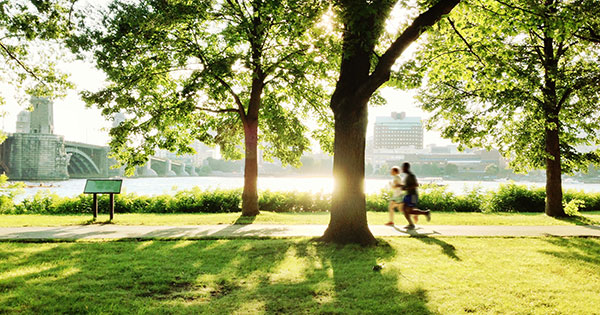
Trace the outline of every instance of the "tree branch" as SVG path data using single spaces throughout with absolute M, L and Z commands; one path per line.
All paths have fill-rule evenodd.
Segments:
M 237 113 L 240 111 L 237 109 L 233 108 L 217 109 L 213 109 L 196 106 L 195 108 L 198 110 L 210 112 L 216 113 L 233 112 Z
M 563 94 L 557 105 L 559 111 L 560 111 L 563 105 L 569 97 L 571 94 L 573 90 L 573 87 L 570 87 L 566 89 L 566 90 Z
M 397 59 L 407 47 L 417 39 L 427 28 L 432 26 L 439 21 L 442 17 L 450 12 L 461 0 L 441 0 L 416 18 L 410 26 L 406 28 L 402 34 L 393 42 L 379 60 L 373 72 L 365 84 L 359 89 L 358 93 L 364 95 L 370 96 L 376 90 L 384 83 L 389 80 L 391 68 Z
M 543 15 L 533 11 L 529 10 L 516 6 L 512 5 L 500 0 L 494 0 L 497 2 L 508 7 L 513 9 L 522 11 L 539 17 L 543 17 Z
M 279 60 L 274 63 L 265 70 L 264 73 L 265 76 L 271 73 L 282 63 L 287 60 L 294 56 L 296 54 L 307 50 L 305 49 L 299 49 L 294 51 L 293 51 Z
M 46 85 L 46 83 L 24 64 L 19 59 L 19 58 L 12 53 L 4 44 L 0 42 L 0 48 L 6 52 L 10 59 L 14 60 L 24 71 L 28 73 L 38 81 L 44 85 Z
M 443 57 L 443 56 L 461 52 L 467 52 L 463 49 L 455 49 L 453 50 L 447 51 L 439 54 L 429 59 L 420 65 L 419 70 L 424 70 L 422 69 L 428 68 L 429 64 L 436 60 L 437 59 Z
M 246 113 L 240 98 L 226 81 L 219 76 L 206 69 L 210 68 L 202 51 L 199 47 L 197 35 L 195 32 L 192 32 L 196 46 L 196 49 L 198 53 L 198 58 L 202 64 L 204 68 L 209 74 L 211 76 L 225 87 L 232 96 L 238 108 L 237 110 L 240 115 L 242 121 L 245 123 L 246 119 Z
M 227 82 L 217 75 L 212 75 L 212 72 L 211 75 L 225 87 L 233 97 L 238 108 L 237 110 L 242 118 L 244 122 L 246 118 L 246 114 L 242 103 L 241 100 L 238 95 Z
M 455 26 L 454 22 L 448 17 L 447 18 L 452 28 L 455 32 L 461 39 L 465 44 L 470 52 L 476 57 L 481 64 L 485 67 L 486 65 L 477 53 L 475 53 L 472 47 L 472 46 L 466 39 L 458 30 Z
M 545 63 L 545 58 L 540 48 L 542 48 L 538 45 L 535 45 L 534 40 L 534 36 L 538 37 L 539 39 L 539 35 L 537 34 L 532 30 L 530 30 L 529 33 L 531 39 L 533 44 L 532 46 L 543 64 Z

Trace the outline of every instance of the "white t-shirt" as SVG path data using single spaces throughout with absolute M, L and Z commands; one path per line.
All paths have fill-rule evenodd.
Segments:
M 404 185 L 405 178 L 406 174 L 402 173 L 403 174 L 394 175 L 392 181 L 390 182 L 390 186 L 392 189 L 392 196 L 394 197 L 398 197 L 403 196 L 404 192 L 401 187 L 396 185 Z

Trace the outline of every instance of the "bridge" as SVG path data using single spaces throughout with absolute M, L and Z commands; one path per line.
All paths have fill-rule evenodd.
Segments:
M 107 146 L 101 146 L 70 141 L 65 141 L 65 151 L 70 157 L 68 167 L 68 173 L 70 178 L 82 178 L 105 177 L 124 176 L 123 169 L 115 169 L 111 167 L 117 163 L 114 159 L 107 158 L 110 148 Z M 150 157 L 147 163 L 142 167 L 137 168 L 134 176 L 139 177 L 148 177 L 189 176 L 197 176 L 196 167 L 192 165 L 187 165 L 182 162 L 169 160 L 156 157 Z
M 109 147 L 64 140 L 63 136 L 50 134 L 17 133 L 9 134 L 4 143 L 0 144 L 0 174 L 5 172 L 11 179 L 20 180 L 63 180 L 71 178 L 95 178 L 118 177 L 124 176 L 124 168 L 112 168 L 118 162 L 108 157 Z M 172 160 L 155 157 L 150 157 L 148 162 L 142 167 L 136 168 L 135 177 L 197 176 L 197 170 L 195 166 Z
M 101 146 L 69 141 L 65 141 L 64 144 L 66 154 L 70 156 L 68 165 L 67 166 L 68 173 L 70 178 L 109 177 L 109 167 L 115 163 L 107 158 L 109 147 Z
M 123 169 L 112 168 L 118 162 L 108 157 L 109 147 L 70 141 L 65 141 L 63 136 L 53 134 L 53 104 L 49 99 L 32 97 L 31 102 L 34 111 L 22 111 L 18 116 L 17 120 L 16 133 L 7 135 L 7 139 L 0 145 L 0 174 L 5 173 L 13 180 L 63 180 L 71 178 L 93 178 L 123 176 Z M 138 168 L 135 176 L 197 176 L 196 168 L 192 165 L 155 157 L 151 157 L 144 167 Z

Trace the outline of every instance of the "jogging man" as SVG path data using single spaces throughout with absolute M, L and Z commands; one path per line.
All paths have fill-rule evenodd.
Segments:
M 415 226 L 413 221 L 410 215 L 414 215 L 417 219 L 419 215 L 425 215 L 429 222 L 431 218 L 431 214 L 429 210 L 421 210 L 416 208 L 418 201 L 418 197 L 417 188 L 419 185 L 417 181 L 416 177 L 410 170 L 410 164 L 406 162 L 402 164 L 402 172 L 406 174 L 402 188 L 405 192 L 402 209 L 405 217 L 409 224 L 405 227 L 408 229 L 413 229 Z

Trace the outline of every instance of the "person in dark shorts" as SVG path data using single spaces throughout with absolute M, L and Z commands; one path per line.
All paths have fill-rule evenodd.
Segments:
M 417 208 L 418 199 L 418 195 L 417 188 L 419 185 L 417 181 L 416 177 L 410 170 L 410 164 L 406 162 L 402 164 L 402 172 L 406 174 L 402 188 L 405 192 L 403 199 L 402 211 L 405 217 L 409 224 L 405 227 L 408 229 L 411 229 L 415 227 L 413 220 L 411 217 L 412 214 L 417 220 L 419 215 L 425 215 L 429 222 L 431 218 L 431 214 L 429 210 L 421 210 Z

